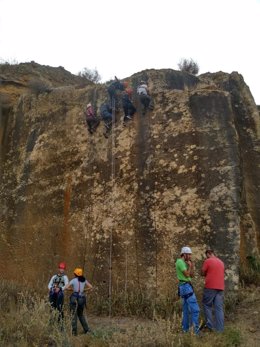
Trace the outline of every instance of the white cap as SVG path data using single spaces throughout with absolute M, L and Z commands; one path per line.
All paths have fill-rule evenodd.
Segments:
M 182 247 L 181 252 L 181 254 L 192 254 L 191 248 L 186 246 L 184 247 Z
M 92 106 L 91 103 L 88 103 L 87 105 L 87 109 L 88 108 Z

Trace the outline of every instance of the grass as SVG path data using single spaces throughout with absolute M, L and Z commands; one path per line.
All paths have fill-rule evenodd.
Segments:
M 247 256 L 245 261 L 241 264 L 240 269 L 240 279 L 243 285 L 247 284 L 245 285 L 253 284 L 259 286 L 260 286 L 260 259 L 259 257 L 251 256 Z
M 0 285 L 0 308 L 2 313 L 0 320 L 0 346 L 15 347 L 39 346 L 54 347 L 82 347 L 86 346 L 95 347 L 131 346 L 136 347 L 142 346 L 171 347 L 192 347 L 201 346 L 206 347 L 213 346 L 218 347 L 245 346 L 242 332 L 233 324 L 226 326 L 223 334 L 208 333 L 202 338 L 198 338 L 191 333 L 183 334 L 180 329 L 181 321 L 181 314 L 180 302 L 173 297 L 162 300 L 153 301 L 140 294 L 130 294 L 126 297 L 122 295 L 113 302 L 114 315 L 121 315 L 110 319 L 106 316 L 97 316 L 95 325 L 93 318 L 90 323 L 93 330 L 93 334 L 84 335 L 79 328 L 79 336 L 75 337 L 71 335 L 71 324 L 67 303 L 65 307 L 65 313 L 64 328 L 62 332 L 56 318 L 56 312 L 51 313 L 47 297 L 37 295 L 29 289 L 21 287 L 9 282 L 2 281 Z M 250 296 L 246 294 L 235 296 L 227 296 L 226 303 L 226 313 L 232 312 L 237 305 L 244 300 L 250 301 L 253 294 L 252 288 Z M 99 306 L 94 309 L 100 313 L 106 313 L 108 303 L 99 299 Z M 97 296 L 91 305 L 98 304 Z
M 147 318 L 152 319 L 156 316 L 166 319 L 172 317 L 176 312 L 181 313 L 181 307 L 179 299 L 174 295 L 156 299 L 149 297 L 143 293 L 139 291 L 136 292 L 114 292 L 111 301 L 112 313 L 114 316 L 118 315 L 129 316 L 135 316 Z M 89 305 L 94 313 L 98 315 L 109 314 L 109 308 L 110 304 L 108 299 L 100 296 L 97 294 L 90 298 Z

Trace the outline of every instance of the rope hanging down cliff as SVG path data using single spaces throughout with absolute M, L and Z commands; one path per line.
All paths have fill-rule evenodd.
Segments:
M 112 185 L 111 190 L 111 199 L 112 209 L 114 206 L 114 193 L 115 171 L 115 158 L 114 154 L 115 150 L 115 109 L 116 107 L 115 100 L 113 97 L 112 102 L 112 122 L 111 143 L 111 181 Z M 113 224 L 110 229 L 109 244 L 109 317 L 111 317 L 112 309 L 112 262 L 113 240 Z

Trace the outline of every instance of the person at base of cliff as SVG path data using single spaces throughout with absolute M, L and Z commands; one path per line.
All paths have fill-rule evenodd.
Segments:
M 137 94 L 139 95 L 139 99 L 143 107 L 142 112 L 143 115 L 145 115 L 148 109 L 153 109 L 153 104 L 151 98 L 149 94 L 148 86 L 144 81 L 140 81 L 140 83 L 138 87 L 137 88 Z
M 100 114 L 102 119 L 103 119 L 105 127 L 105 132 L 103 133 L 106 138 L 107 138 L 111 130 L 112 126 L 112 120 L 113 116 L 112 113 L 112 109 L 110 106 L 108 102 L 104 102 L 100 107 Z
M 200 328 L 207 329 L 210 331 L 214 330 L 218 332 L 223 332 L 224 328 L 224 313 L 223 309 L 224 295 L 224 279 L 225 267 L 223 262 L 219 258 L 215 256 L 213 249 L 207 249 L 205 253 L 207 258 L 204 262 L 201 271 L 202 276 L 205 276 L 205 284 L 203 292 L 203 300 L 202 300 L 206 324 Z M 214 312 L 214 319 L 213 321 L 213 310 Z
M 190 247 L 182 247 L 181 252 L 181 256 L 177 260 L 175 264 L 177 277 L 179 282 L 178 287 L 178 293 L 182 300 L 182 309 L 183 313 L 182 322 L 182 328 L 184 332 L 188 332 L 191 324 L 193 327 L 195 335 L 200 335 L 199 317 L 200 311 L 194 291 L 191 283 L 191 279 L 194 275 L 194 265 L 191 259 L 192 252 Z
M 62 322 L 64 317 L 63 312 L 64 294 L 63 292 L 65 288 L 65 287 L 69 282 L 67 275 L 65 275 L 66 264 L 63 262 L 61 262 L 58 267 L 58 273 L 53 276 L 49 282 L 48 286 L 49 292 L 49 301 L 52 309 L 54 310 L 58 310 L 59 314 L 58 315 L 58 322 Z
M 131 98 L 132 96 L 132 92 L 133 92 L 131 88 L 127 88 L 122 94 L 122 104 L 124 112 L 124 123 L 132 119 L 132 118 L 136 112 L 136 109 L 132 102 Z
M 88 103 L 87 106 L 85 113 L 87 126 L 88 126 L 88 130 L 92 135 L 94 131 L 95 131 L 98 126 L 100 122 L 98 118 L 96 116 L 93 107 L 91 103 Z
M 91 331 L 84 316 L 84 307 L 86 307 L 86 297 L 84 291 L 93 289 L 92 285 L 89 283 L 83 275 L 83 270 L 80 268 L 76 268 L 74 271 L 75 278 L 71 280 L 65 288 L 64 290 L 72 288 L 73 292 L 70 297 L 70 309 L 72 316 L 72 322 L 71 320 L 72 327 L 72 331 L 73 335 L 77 335 L 77 319 L 78 317 L 85 333 L 91 332 Z
M 110 83 L 107 89 L 108 95 L 109 93 L 110 103 L 110 107 L 116 111 L 118 111 L 120 106 L 119 99 L 119 94 L 127 87 L 128 83 L 119 81 L 117 77 L 115 75 L 115 80 Z

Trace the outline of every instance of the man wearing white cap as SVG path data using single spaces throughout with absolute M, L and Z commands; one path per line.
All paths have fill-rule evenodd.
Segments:
M 195 335 L 200 335 L 199 316 L 200 311 L 194 291 L 191 283 L 191 279 L 194 275 L 194 266 L 191 259 L 192 252 L 190 248 L 186 246 L 181 248 L 181 256 L 176 262 L 176 269 L 177 277 L 179 281 L 178 287 L 178 291 L 179 295 L 182 299 L 182 307 L 183 311 L 182 324 L 182 328 L 184 332 L 188 332 L 191 324 L 193 327 Z

